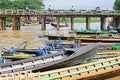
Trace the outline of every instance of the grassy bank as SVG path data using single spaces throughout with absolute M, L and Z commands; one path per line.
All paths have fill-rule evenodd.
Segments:
M 86 23 L 86 19 L 74 19 L 74 22 L 77 23 Z M 60 22 L 63 23 L 69 23 L 70 22 L 70 18 L 63 18 L 65 19 L 61 19 Z M 90 19 L 91 24 L 92 23 L 95 23 L 100 22 L 100 19 L 94 18 L 96 19 Z M 56 21 L 55 20 L 55 22 L 56 22 Z

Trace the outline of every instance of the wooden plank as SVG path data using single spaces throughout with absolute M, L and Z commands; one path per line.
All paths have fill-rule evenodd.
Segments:
M 46 78 L 46 80 L 48 79 L 59 78 L 59 77 L 63 77 L 63 76 L 70 76 L 70 75 L 74 75 L 74 74 L 81 73 L 81 74 L 88 74 L 88 72 L 87 71 L 89 71 L 89 70 L 96 70 L 96 69 L 99 69 L 99 72 L 101 69 L 104 70 L 104 67 L 107 67 L 107 66 L 113 65 L 119 63 L 119 62 L 110 63 L 110 64 L 103 64 L 104 65 L 98 66 L 94 68 L 90 68 L 85 70 L 77 71 L 77 72 L 67 73 L 66 71 L 65 73 L 61 73 L 61 75 L 58 75 L 58 76 L 51 76 L 52 77 Z M 86 72 L 85 72 L 86 71 Z

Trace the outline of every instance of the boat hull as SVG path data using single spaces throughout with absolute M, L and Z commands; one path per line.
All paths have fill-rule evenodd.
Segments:
M 70 36 L 72 37 L 66 36 L 54 36 L 50 35 L 46 35 L 44 36 L 48 37 L 49 40 L 58 40 L 60 38 L 62 40 L 73 40 L 75 37 Z
M 112 43 L 119 43 L 120 41 L 120 39 L 116 39 L 108 38 L 77 38 L 75 39 L 80 39 L 82 43 L 83 42 L 99 42 Z
M 55 26 L 53 27 L 57 28 L 57 24 L 51 23 L 51 26 Z M 59 25 L 59 27 L 68 27 L 68 24 L 64 25 Z
M 43 67 L 42 69 L 42 66 L 40 70 L 42 71 L 46 70 L 50 70 L 54 68 L 54 69 L 66 67 L 75 65 L 83 63 L 84 60 L 86 60 L 94 58 L 96 54 L 96 51 L 98 46 L 97 44 L 95 48 L 95 45 L 92 45 L 93 46 L 89 46 L 88 50 L 86 50 L 87 48 L 88 47 L 81 49 L 80 48 L 81 54 L 77 54 L 75 55 L 73 54 L 72 56 L 67 59 L 59 61 L 54 63 L 56 65 L 52 66 L 49 64 L 49 67 Z M 92 47 L 94 46 L 94 48 Z M 91 48 L 91 49 L 90 50 L 90 48 Z
M 76 49 L 75 48 L 75 52 L 71 54 L 69 53 L 60 53 L 52 55 L 41 57 L 32 58 L 28 59 L 21 60 L 14 62 L 13 62 L 6 64 L 0 64 L 0 68 L 1 68 L 0 72 L 1 74 L 14 72 L 23 71 L 29 70 L 34 71 L 39 71 L 37 70 L 44 71 L 54 69 L 63 67 L 70 66 L 82 63 L 84 60 L 89 59 L 94 57 L 96 53 L 96 51 L 99 45 L 99 43 L 95 43 L 97 44 L 93 44 L 86 46 Z M 58 58 L 60 59 L 56 59 L 56 57 Z M 52 60 L 55 59 L 57 60 Z M 17 68 L 14 68 L 15 67 Z
M 91 30 L 89 31 L 88 29 L 87 31 L 85 30 L 81 31 L 83 30 L 79 31 L 73 31 L 77 34 L 106 34 L 110 33 L 115 34 L 119 31 L 114 30 L 108 31 L 103 31 Z

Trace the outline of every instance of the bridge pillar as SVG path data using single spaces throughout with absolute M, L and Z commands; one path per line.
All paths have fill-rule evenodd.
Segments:
M 90 17 L 86 17 L 86 29 L 89 30 L 90 30 Z
M 46 30 L 46 17 L 42 17 L 42 25 L 41 30 Z
M 74 18 L 75 17 L 71 16 L 71 30 L 74 30 Z
M 105 29 L 106 18 L 105 17 L 101 17 L 101 30 L 105 30 L 106 28 Z
M 6 18 L 5 17 L 1 17 L 0 20 L 0 30 L 6 30 Z
M 20 30 L 20 17 L 16 17 L 16 16 L 12 18 L 12 30 Z
M 115 27 L 119 27 L 120 25 L 120 18 L 114 18 L 114 25 Z
M 60 17 L 57 17 L 57 30 L 60 30 Z

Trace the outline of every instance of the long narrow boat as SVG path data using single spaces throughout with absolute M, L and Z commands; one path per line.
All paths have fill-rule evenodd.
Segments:
M 119 39 L 115 38 L 74 38 L 77 39 L 81 40 L 81 42 L 98 42 L 111 43 L 119 43 L 120 41 L 120 37 Z
M 44 72 L 41 72 L 33 73 L 30 71 L 22 71 L 19 73 L 12 73 L 4 74 L 0 75 L 0 80 L 6 80 L 8 79 L 13 80 L 17 80 L 18 78 L 21 79 L 28 80 L 30 79 L 39 80 L 37 79 L 42 80 L 79 80 L 77 79 L 81 80 L 85 79 L 89 80 L 87 79 L 91 80 L 96 79 L 94 80 L 98 79 L 102 80 L 113 77 L 120 75 L 119 72 L 120 74 L 120 65 L 119 67 L 120 61 L 120 57 L 115 57 L 117 58 L 104 58 L 101 60 L 102 59 L 97 59 L 98 62 L 94 61 L 96 62 L 92 61 L 95 63 L 91 63 L 80 65 L 69 67 L 53 70 L 48 71 Z
M 76 36 L 70 36 L 66 35 L 68 36 L 62 35 L 46 35 L 48 34 L 44 35 L 44 36 L 48 37 L 49 40 L 55 40 L 60 38 L 62 40 L 72 40 L 76 38 Z
M 5 51 L 3 50 L 4 51 L 1 57 L 6 59 L 10 59 L 10 62 L 12 59 L 12 61 L 28 58 L 38 56 L 42 56 L 52 54 L 56 54 L 60 51 L 64 51 L 64 48 L 72 48 L 81 47 L 78 45 L 74 46 L 74 43 L 70 44 L 62 43 L 58 40 L 53 41 L 55 42 L 46 41 L 46 45 L 45 43 L 46 46 L 42 47 L 39 46 L 38 49 L 24 49 L 24 46 L 22 50 L 22 48 L 15 48 L 17 49 L 14 48 L 10 50 L 5 49 Z M 14 52 L 14 53 L 11 52 L 15 51 Z
M 38 53 L 41 51 L 38 49 L 34 50 L 30 49 L 29 50 L 21 49 L 16 49 L 17 53 L 16 51 L 13 55 L 3 55 L 0 57 L 8 60 L 11 61 L 9 62 L 23 59 L 39 56 L 43 56 L 48 55 L 57 54 L 59 52 L 57 51 L 46 51 L 46 53 L 40 53 L 42 54 Z
M 10 56 L 2 56 L 2 58 L 9 59 L 14 60 L 12 61 L 17 60 L 33 57 L 36 56 L 38 56 L 38 51 L 39 53 L 40 49 L 21 49 L 17 48 L 16 50 L 17 52 L 18 53 L 13 56 L 8 55 Z M 46 54 L 52 54 L 59 53 L 57 52 L 65 49 L 63 48 L 72 48 L 74 43 L 74 41 L 62 41 L 59 43 L 59 47 L 57 48 L 55 48 L 55 50 L 46 51 L 49 52 Z M 104 54 L 105 53 L 106 54 L 110 54 L 111 51 L 112 54 L 116 54 L 115 50 L 116 51 L 117 50 L 112 49 L 112 46 L 116 45 L 114 44 L 115 45 L 111 44 L 112 45 L 108 44 L 110 45 L 106 44 L 108 45 L 101 45 L 98 47 L 97 54 L 101 54 L 99 53 Z M 54 43 L 53 39 L 51 42 L 50 40 L 50 43 Z M 82 44 L 79 46 L 83 46 L 83 44 Z M 119 53 L 118 50 L 117 53 Z M 19 53 L 21 54 L 18 54 Z
M 66 24 L 64 25 L 58 25 L 61 27 L 68 27 L 70 25 Z M 51 26 L 55 26 L 53 27 L 57 28 L 57 24 L 53 23 L 51 23 Z
M 58 79 L 67 80 L 79 80 L 77 79 L 81 80 L 85 80 L 83 79 L 88 80 L 92 80 L 96 79 L 94 80 L 98 79 L 103 80 L 108 78 L 113 77 L 118 74 L 120 75 L 119 72 L 120 74 L 120 65 L 119 67 L 120 61 L 120 57 L 115 57 L 117 58 L 105 59 L 107 60 L 92 63 L 81 65 L 70 67 L 60 69 L 44 72 L 43 72 L 39 74 L 40 76 L 40 78 L 38 79 L 45 80 L 53 80 L 57 79 L 60 80 Z
M 35 22 L 37 23 L 29 23 L 31 24 L 24 23 L 23 26 L 32 26 L 39 25 L 39 22 Z
M 76 48 L 72 50 L 68 50 L 64 52 L 59 52 L 58 54 L 48 55 L 47 55 L 43 57 L 36 57 L 28 59 L 21 60 L 9 63 L 4 64 L 0 64 L 0 74 L 15 72 L 24 71 L 28 70 L 35 71 L 37 70 L 38 72 L 38 70 L 43 71 L 57 68 L 61 68 L 62 67 L 75 65 L 83 62 L 83 61 L 94 57 L 96 53 L 97 48 L 99 45 L 99 43 L 94 43 L 96 44 L 93 44 L 86 46 L 81 47 L 77 49 Z
M 115 34 L 119 32 L 116 30 L 108 30 L 110 31 L 104 30 L 75 30 L 74 32 L 77 34 L 106 34 L 111 33 Z

